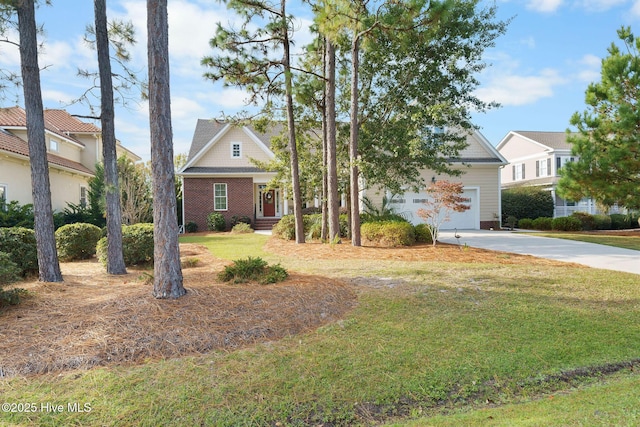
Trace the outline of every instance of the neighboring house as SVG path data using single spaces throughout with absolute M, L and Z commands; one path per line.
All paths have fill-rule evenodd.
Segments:
M 267 184 L 276 173 L 266 172 L 254 166 L 250 159 L 265 161 L 272 159 L 274 155 L 270 148 L 270 139 L 276 133 L 264 134 L 260 133 L 250 126 L 239 127 L 210 120 L 199 119 L 196 126 L 187 162 L 179 173 L 183 180 L 184 223 L 195 222 L 200 230 L 206 229 L 206 216 L 212 212 L 220 212 L 228 221 L 234 216 L 249 216 L 257 228 L 268 228 L 289 211 L 290 201 L 280 189 L 267 189 Z M 480 133 L 476 132 L 468 136 L 469 146 L 462 152 L 460 159 L 452 159 L 453 166 L 466 172 L 460 177 L 444 177 L 425 170 L 422 174 L 426 182 L 436 179 L 447 179 L 464 183 L 465 195 L 470 201 L 471 209 L 464 213 L 455 213 L 443 228 L 473 229 L 494 227 L 500 215 L 500 195 L 499 168 L 508 163 Z M 415 223 L 422 221 L 414 214 L 421 206 L 426 194 L 407 193 L 402 197 L 394 198 L 396 210 L 405 214 Z M 361 194 L 370 198 L 374 203 L 381 204 L 385 191 L 364 188 Z
M 460 176 L 439 175 L 429 170 L 422 171 L 421 176 L 427 185 L 438 180 L 443 180 L 462 183 L 464 191 L 463 195 L 468 201 L 469 209 L 463 212 L 452 212 L 448 221 L 443 223 L 441 229 L 488 229 L 499 226 L 501 214 L 500 168 L 509 163 L 478 130 L 466 135 L 467 147 L 459 153 L 460 157 L 449 160 L 451 167 L 464 173 Z M 401 195 L 393 195 L 388 192 L 370 188 L 363 191 L 364 195 L 378 205 L 382 203 L 383 195 L 390 199 L 395 211 L 404 216 L 415 224 L 425 221 L 417 215 L 418 210 L 425 208 L 424 202 L 428 195 L 425 191 L 417 192 L 406 192 Z
M 577 157 L 571 154 L 571 146 L 567 141 L 567 132 L 515 131 L 510 131 L 497 146 L 498 151 L 509 161 L 509 166 L 502 169 L 502 188 L 506 189 L 521 186 L 535 186 L 550 192 L 554 201 L 554 217 L 568 216 L 577 211 L 594 214 L 598 211 L 593 200 L 585 198 L 579 201 L 569 201 L 558 196 L 556 192 L 557 184 L 560 178 L 560 170 L 568 162 L 576 161 Z
M 88 180 L 94 176 L 95 164 L 102 161 L 102 151 L 101 130 L 95 125 L 83 122 L 63 110 L 44 110 L 45 126 L 45 135 L 49 168 L 52 208 L 56 211 L 62 211 L 69 203 L 86 205 L 88 201 Z M 25 111 L 19 107 L 0 108 L 0 202 L 16 201 L 21 205 L 32 203 L 31 177 Z M 140 157 L 118 144 L 117 149 L 118 156 L 125 155 L 135 161 L 140 161 Z

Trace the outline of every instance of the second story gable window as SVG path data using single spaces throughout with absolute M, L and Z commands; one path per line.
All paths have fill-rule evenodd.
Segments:
M 49 142 L 49 151 L 54 152 L 58 152 L 59 150 L 59 145 L 58 141 L 54 139 L 50 139 Z
M 550 176 L 551 174 L 551 160 L 552 159 L 548 158 L 547 159 L 539 160 L 536 163 L 536 177 L 543 177 Z
M 235 142 L 231 144 L 231 158 L 238 159 L 242 157 L 241 143 Z
M 88 207 L 88 196 L 87 187 L 81 185 L 80 190 L 80 198 L 79 202 L 80 206 L 84 208 Z
M 519 164 L 514 164 L 512 167 L 512 180 L 515 181 L 524 180 L 525 178 L 525 164 L 523 163 L 517 163 Z
M 563 166 L 567 163 L 575 161 L 574 157 L 570 156 L 559 156 L 557 157 L 556 158 L 556 175 L 560 175 L 560 171 Z

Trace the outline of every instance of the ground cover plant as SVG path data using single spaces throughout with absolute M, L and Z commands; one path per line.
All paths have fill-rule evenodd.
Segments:
M 332 306 L 351 294 L 357 296 L 342 314 L 300 331 L 292 331 L 275 337 L 265 334 L 285 324 L 271 319 L 281 308 L 263 311 L 260 333 L 237 348 L 213 347 L 184 357 L 158 358 L 151 354 L 134 364 L 119 362 L 88 370 L 66 369 L 43 375 L 0 379 L 4 400 L 90 404 L 91 412 L 0 413 L 0 422 L 31 425 L 371 425 L 429 415 L 414 425 L 447 425 L 450 416 L 432 418 L 436 414 L 453 413 L 462 420 L 484 418 L 468 410 L 531 400 L 530 407 L 548 409 L 564 424 L 579 424 L 585 412 L 567 411 L 565 419 L 554 403 L 585 399 L 580 393 L 610 392 L 597 417 L 602 425 L 634 424 L 639 412 L 613 405 L 619 394 L 640 395 L 640 385 L 635 374 L 640 346 L 637 277 L 524 256 L 443 245 L 419 245 L 407 248 L 352 247 L 347 245 L 298 244 L 256 235 L 217 234 L 188 237 L 209 239 L 211 248 L 227 245 L 228 260 L 196 254 L 202 262 L 184 274 L 198 274 L 201 281 L 212 275 L 208 265 L 216 262 L 219 270 L 236 256 L 260 256 L 270 263 L 278 263 L 308 282 L 290 282 L 289 293 L 276 296 L 320 320 L 330 317 L 321 303 Z M 223 338 L 241 338 L 256 325 L 253 317 L 240 316 L 269 297 L 261 293 L 250 294 L 229 311 L 220 309 L 237 295 L 206 311 L 201 306 L 209 291 L 217 300 L 225 295 L 219 287 L 187 285 L 190 291 L 183 302 L 149 303 L 156 313 L 172 311 L 174 316 L 152 318 L 154 327 L 161 323 L 174 332 L 191 311 L 235 325 Z M 504 425 L 516 425 L 535 411 L 498 409 L 484 417 L 485 425 L 490 416 L 500 417 Z M 0 318 L 2 327 L 19 325 L 18 312 L 14 307 Z M 64 319 L 69 331 L 74 327 L 72 318 L 47 316 L 49 324 Z M 47 294 L 49 305 L 60 290 L 58 286 Z M 324 293 L 323 283 L 334 283 L 333 294 Z M 172 336 L 187 340 L 191 333 L 176 333 Z M 312 282 L 318 293 L 305 292 Z M 129 323 L 136 309 L 125 312 Z M 8 346 L 0 354 L 12 354 Z M 250 289 L 272 290 L 273 286 Z M 193 344 L 206 337 L 199 334 Z M 68 295 L 75 284 L 63 291 Z M 564 399 L 548 399 L 561 394 Z M 2 346 L 16 343 L 4 340 Z

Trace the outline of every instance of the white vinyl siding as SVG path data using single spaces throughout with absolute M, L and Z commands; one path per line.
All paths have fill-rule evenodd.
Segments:
M 228 208 L 227 187 L 227 183 L 214 183 L 214 211 L 226 211 Z

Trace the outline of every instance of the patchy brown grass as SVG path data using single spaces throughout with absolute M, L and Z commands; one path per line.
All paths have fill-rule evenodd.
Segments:
M 199 259 L 195 266 L 183 269 L 184 284 L 188 291 L 187 295 L 177 300 L 157 300 L 151 296 L 150 270 L 130 268 L 128 275 L 110 276 L 96 260 L 60 264 L 65 282 L 58 284 L 33 281 L 18 285 L 30 291 L 31 296 L 18 306 L 5 308 L 0 314 L 0 376 L 26 375 L 96 366 L 137 363 L 160 358 L 168 358 L 234 349 L 257 342 L 274 340 L 311 329 L 340 318 L 355 305 L 356 297 L 352 289 L 338 280 L 292 273 L 286 282 L 275 285 L 228 285 L 217 282 L 217 273 L 229 262 L 214 258 L 203 245 L 181 244 L 182 259 Z

